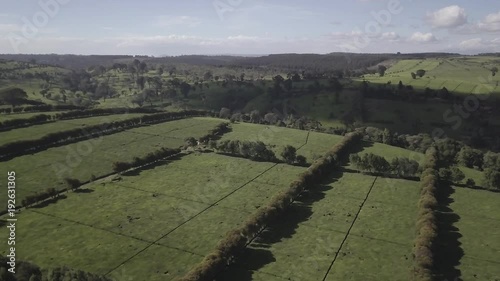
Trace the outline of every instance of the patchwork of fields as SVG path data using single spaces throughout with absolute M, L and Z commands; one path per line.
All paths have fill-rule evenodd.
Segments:
M 43 124 L 2 132 L 0 132 L 0 146 L 15 141 L 33 140 L 38 139 L 52 133 L 80 128 L 87 126 L 96 125 L 125 120 L 136 117 L 144 116 L 146 114 L 124 114 L 103 116 L 66 120 L 60 120 L 56 122 Z
M 242 256 L 241 261 L 220 276 L 217 280 L 410 280 L 412 261 L 411 254 L 414 236 L 417 207 L 415 203 L 419 196 L 419 183 L 403 180 L 378 178 L 355 173 L 339 173 L 328 182 L 318 187 L 294 203 L 292 209 L 280 223 L 272 225 L 253 241 Z
M 0 170 L 5 171 L 15 168 L 18 178 L 18 184 L 24 187 L 16 192 L 19 202 L 28 195 L 44 190 L 49 187 L 61 189 L 66 187 L 64 178 L 74 178 L 83 182 L 88 181 L 94 176 L 98 177 L 113 173 L 113 162 L 120 161 L 131 161 L 135 157 L 139 157 L 163 147 L 176 148 L 184 145 L 186 137 L 200 137 L 216 125 L 222 122 L 218 119 L 202 118 L 194 118 L 136 128 L 95 139 L 87 140 L 59 147 L 51 148 L 34 154 L 21 156 L 5 162 L 0 162 Z M 6 200 L 6 190 L 1 192 L 0 200 Z M 4 132 L 10 134 L 22 129 Z M 58 124 L 66 121 L 59 121 L 53 124 Z M 87 119 L 80 119 L 82 123 Z M 99 117 L 93 120 L 99 121 Z M 68 122 L 75 122 L 75 119 Z
M 429 88 L 438 90 L 445 87 L 452 92 L 464 94 L 488 94 L 494 92 L 500 92 L 499 82 L 500 77 L 491 75 L 491 69 L 498 61 L 493 58 L 481 57 L 482 58 L 466 57 L 429 59 L 420 60 L 416 59 L 406 60 L 400 60 L 394 65 L 388 68 L 384 76 L 380 77 L 378 74 L 370 75 L 364 75 L 363 79 L 373 83 L 385 84 L 389 82 L 395 86 L 401 81 L 406 85 L 410 85 L 416 88 L 422 89 Z M 415 73 L 420 69 L 425 70 L 426 74 L 422 77 L 412 78 L 411 73 Z
M 63 178 L 75 178 L 83 182 L 92 181 L 75 192 L 66 192 L 58 198 L 21 211 L 17 216 L 17 259 L 30 261 L 44 268 L 63 265 L 111 277 L 118 281 L 135 280 L 173 280 L 182 276 L 211 252 L 225 234 L 238 226 L 279 192 L 287 188 L 306 168 L 226 156 L 213 153 L 187 152 L 168 160 L 162 160 L 150 166 L 113 176 L 113 162 L 132 160 L 163 147 L 176 148 L 184 145 L 187 137 L 201 137 L 224 120 L 213 118 L 189 118 L 136 128 L 98 138 L 53 148 L 0 163 L 0 171 L 16 170 L 18 188 L 16 194 L 20 204 L 22 198 L 52 186 L 60 190 L 67 187 Z M 348 164 L 338 171 L 333 172 L 328 180 L 300 196 L 293 204 L 286 216 L 267 228 L 251 242 L 236 263 L 217 276 L 217 280 L 329 280 L 411 280 L 413 261 L 412 255 L 420 194 L 420 182 L 367 175 L 357 172 Z M 452 238 L 452 249 L 462 253 L 448 270 L 459 270 L 464 280 L 493 280 L 499 276 L 500 236 L 498 202 L 500 194 L 451 186 L 448 200 L 443 202 L 442 221 Z M 237 123 L 230 126 L 232 130 L 222 136 L 221 140 L 239 140 L 262 141 L 279 155 L 285 145 L 292 145 L 311 162 L 342 140 L 341 136 L 257 124 Z M 37 138 L 49 133 L 99 123 L 105 119 L 119 120 L 120 116 L 105 116 L 62 121 L 3 132 L 3 144 L 18 139 Z M 381 154 L 389 161 L 396 157 L 408 157 L 422 163 L 422 154 L 382 144 L 363 142 L 356 152 Z M 479 182 L 482 173 L 471 169 L 462 168 L 467 177 Z M 1 231 L 0 237 L 4 242 L 8 231 Z M 2 192 L 0 199 L 6 201 L 7 192 Z M 0 254 L 7 255 L 6 248 L 1 247 Z

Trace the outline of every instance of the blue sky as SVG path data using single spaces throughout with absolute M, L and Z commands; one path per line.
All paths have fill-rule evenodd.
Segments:
M 438 0 L 339 0 L 300 1 L 296 0 L 187 0 L 183 1 L 149 0 L 2 0 L 0 12 L 0 53 L 46 53 L 170 55 L 193 54 L 248 54 L 293 53 L 325 53 L 341 51 L 380 53 L 385 52 L 458 52 L 468 54 L 483 52 L 500 52 L 500 0 L 464 0 L 458 1 Z

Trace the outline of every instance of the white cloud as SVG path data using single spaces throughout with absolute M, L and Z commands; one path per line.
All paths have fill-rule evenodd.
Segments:
M 472 34 L 489 32 L 493 33 L 500 32 L 500 10 L 499 12 L 486 15 L 485 18 L 479 21 L 462 26 L 456 30 L 457 33 L 468 34 Z
M 500 48 L 500 38 L 498 38 L 491 40 L 486 40 L 482 38 L 474 38 L 462 41 L 459 45 L 460 50 L 464 51 L 485 52 L 495 52 L 499 50 Z
M 409 41 L 419 43 L 427 43 L 439 41 L 438 40 L 432 33 L 428 33 L 416 32 L 412 34 L 412 35 L 409 39 Z
M 157 20 L 154 25 L 156 26 L 163 27 L 182 26 L 195 27 L 201 24 L 203 22 L 198 18 L 197 18 L 189 16 L 160 16 Z
M 433 27 L 438 28 L 453 28 L 461 26 L 467 23 L 467 15 L 464 8 L 460 7 L 456 5 L 452 5 L 433 12 L 427 14 L 427 20 Z
M 487 15 L 484 20 L 477 23 L 477 27 L 479 30 L 491 32 L 495 32 L 500 31 L 500 10 L 499 12 Z
M 396 32 L 385 32 L 384 34 L 383 32 L 380 38 L 383 40 L 395 41 L 401 38 L 400 37 Z

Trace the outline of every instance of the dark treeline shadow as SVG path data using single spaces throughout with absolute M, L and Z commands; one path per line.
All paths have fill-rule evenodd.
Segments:
M 461 271 L 457 268 L 464 253 L 459 240 L 462 236 L 455 224 L 460 220 L 460 216 L 455 213 L 450 207 L 450 204 L 455 201 L 450 197 L 455 191 L 453 187 L 448 183 L 444 182 L 440 182 L 439 188 L 437 189 L 436 198 L 439 202 L 436 216 L 438 223 L 438 235 L 436 241 L 434 252 L 435 258 L 435 273 L 440 279 L 438 280 L 462 281 L 461 276 Z

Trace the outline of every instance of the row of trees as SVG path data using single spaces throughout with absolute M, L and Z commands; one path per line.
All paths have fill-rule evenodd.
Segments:
M 210 142 L 210 147 L 214 149 L 220 153 L 228 154 L 234 156 L 246 158 L 256 161 L 279 162 L 274 152 L 268 148 L 263 142 L 259 141 L 254 142 L 250 141 L 228 140 L 217 142 Z
M 439 178 L 437 168 L 438 159 L 437 155 L 437 151 L 434 147 L 430 147 L 426 153 L 426 157 L 423 171 L 421 175 L 421 193 L 418 205 L 418 216 L 416 226 L 417 234 L 413 249 L 414 263 L 413 269 L 416 280 L 429 281 L 433 280 L 432 273 L 434 265 L 433 249 L 437 236 L 437 232 L 438 228 L 437 224 L 436 211 L 438 204 L 436 197 L 436 191 Z
M 58 191 L 54 188 L 47 188 L 47 189 L 41 192 L 37 192 L 37 193 L 31 195 L 27 195 L 21 202 L 22 206 L 27 207 L 28 207 L 38 202 L 48 199 L 50 199 L 58 197 Z
M 114 133 L 137 126 L 141 126 L 147 124 L 152 124 L 176 120 L 182 119 L 187 117 L 202 116 L 210 114 L 211 112 L 192 110 L 187 111 L 173 112 L 168 112 L 142 116 L 119 121 L 88 126 L 84 128 L 80 128 L 48 134 L 38 139 L 18 141 L 10 143 L 0 146 L 0 159 L 3 160 L 10 157 L 21 155 L 29 151 L 32 152 L 56 145 L 60 145 L 97 137 Z
M 357 132 L 346 135 L 344 139 L 336 145 L 327 153 L 310 166 L 304 173 L 300 175 L 298 180 L 294 181 L 287 190 L 281 192 L 272 198 L 269 204 L 258 209 L 257 212 L 247 219 L 242 226 L 227 233 L 214 250 L 180 280 L 183 281 L 206 281 L 213 280 L 218 273 L 223 270 L 226 266 L 234 261 L 235 257 L 241 254 L 248 243 L 268 225 L 285 214 L 292 202 L 304 191 L 311 188 L 322 181 L 339 163 L 340 159 L 361 139 L 361 135 Z
M 230 124 L 226 122 L 224 122 L 217 125 L 212 129 L 205 135 L 199 138 L 199 142 L 204 144 L 208 144 L 211 140 L 215 140 L 216 139 L 225 133 L 231 131 Z
M 4 113 L 11 114 L 9 113 L 32 112 L 47 112 L 52 111 L 73 110 L 84 110 L 85 108 L 77 106 L 71 105 L 35 105 L 31 106 L 20 107 L 8 108 L 0 108 L 0 113 Z
M 118 161 L 113 163 L 113 171 L 117 173 L 123 172 L 132 168 L 142 166 L 164 158 L 166 158 L 179 153 L 182 151 L 180 149 L 162 148 L 158 150 L 150 153 L 142 157 L 135 157 L 132 161 L 128 162 L 122 162 Z
M 6 120 L 0 123 L 0 131 L 4 131 L 14 129 L 32 126 L 33 125 L 37 125 L 46 122 L 58 120 L 64 120 L 100 116 L 111 115 L 116 114 L 139 113 L 150 114 L 155 113 L 159 113 L 159 111 L 154 109 L 130 108 L 101 108 L 99 109 L 76 110 L 60 113 L 53 115 L 41 114 L 33 116 L 29 118 L 22 118 Z
M 28 118 L 10 119 L 0 122 L 0 131 L 6 131 L 8 130 L 20 128 L 27 127 L 48 122 L 52 120 L 53 120 L 53 116 L 44 114 L 40 114 Z
M 358 154 L 354 154 L 350 155 L 350 162 L 358 169 L 363 172 L 380 174 L 384 175 L 388 174 L 392 174 L 402 178 L 409 177 L 414 177 L 419 173 L 420 169 L 418 162 L 404 157 L 397 157 L 393 159 L 390 163 L 383 157 L 372 153 L 366 153 L 361 156 Z

